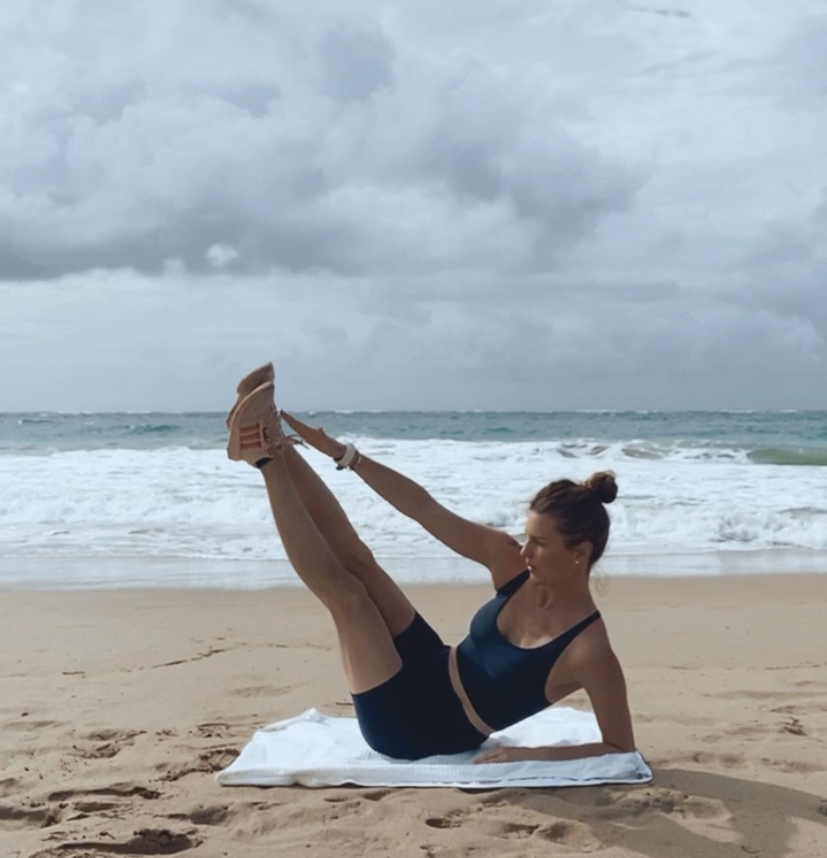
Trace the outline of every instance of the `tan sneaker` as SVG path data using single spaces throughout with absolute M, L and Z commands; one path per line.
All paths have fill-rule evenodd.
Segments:
M 226 418 L 225 423 L 228 430 L 233 417 L 242 399 L 251 393 L 258 387 L 267 382 L 274 380 L 274 368 L 272 362 L 268 362 L 254 370 L 242 379 L 237 386 L 238 398 Z
M 279 455 L 280 449 L 285 440 L 282 430 L 280 418 L 273 397 L 274 385 L 271 380 L 259 386 L 240 401 L 234 411 L 230 422 L 227 452 L 229 458 L 254 464 L 259 460 L 265 458 L 272 458 Z

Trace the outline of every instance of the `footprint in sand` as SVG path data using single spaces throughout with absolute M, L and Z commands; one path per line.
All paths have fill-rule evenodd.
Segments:
M 540 825 L 513 823 L 510 822 L 502 824 L 498 836 L 518 839 L 530 837 L 541 827 Z
M 222 722 L 209 722 L 197 725 L 196 732 L 201 736 L 205 738 L 226 738 L 230 736 L 233 730 L 232 726 Z
M 669 815 L 676 814 L 683 817 L 711 821 L 715 820 L 724 821 L 731 816 L 722 802 L 698 797 L 667 789 L 650 788 L 641 794 L 622 795 L 606 807 L 601 809 L 601 818 L 621 820 L 638 817 L 656 812 Z
M 104 841 L 89 840 L 85 841 L 64 842 L 56 849 L 50 849 L 33 854 L 30 858 L 56 858 L 74 853 L 83 853 L 84 857 L 90 853 L 99 852 L 105 855 L 163 855 L 176 854 L 199 846 L 203 841 L 195 835 L 196 831 L 176 832 L 166 829 L 142 829 L 134 832 L 131 838 L 122 842 L 108 840 Z
M 167 818 L 180 821 L 188 821 L 196 825 L 207 826 L 221 825 L 228 821 L 233 814 L 229 806 L 223 805 L 200 807 L 187 813 L 179 813 L 169 814 Z
M 256 722 L 251 722 L 251 718 L 258 717 L 254 715 L 246 718 L 240 718 L 236 724 L 230 721 L 210 722 L 205 722 L 197 725 L 194 732 L 203 738 L 219 738 L 221 739 L 235 737 L 248 738 L 251 732 L 259 726 Z
M 539 839 L 556 843 L 572 851 L 589 852 L 602 848 L 604 844 L 593 835 L 587 825 L 576 821 L 556 820 L 550 823 L 521 823 L 510 821 L 499 821 L 491 820 L 493 827 L 487 828 L 494 837 L 507 840 L 516 840 Z M 425 824 L 433 828 L 444 829 L 461 827 L 470 813 L 464 810 L 459 810 L 442 816 L 426 819 Z
M 806 736 L 807 733 L 800 721 L 797 717 L 790 716 L 788 720 L 782 723 L 780 727 L 781 732 L 785 732 L 792 735 L 801 736 Z
M 80 800 L 72 803 L 71 806 L 72 810 L 82 814 L 103 814 L 109 811 L 118 809 L 121 805 L 119 803 L 111 801 L 98 801 L 92 800 L 90 801 Z
M 134 745 L 135 738 L 146 733 L 142 730 L 128 731 L 105 729 L 92 732 L 83 738 L 90 744 L 76 744 L 72 746 L 75 754 L 85 759 L 105 759 L 112 758 L 125 748 Z
M 550 824 L 538 827 L 534 833 L 536 837 L 559 844 L 575 851 L 590 852 L 602 849 L 605 844 L 594 836 L 587 825 L 574 821 L 562 820 Z
M 60 811 L 49 806 L 37 804 L 28 805 L 0 804 L 0 828 L 45 828 L 57 824 L 60 820 Z
M 81 796 L 112 796 L 122 798 L 138 797 L 151 800 L 160 798 L 161 793 L 157 790 L 129 783 L 118 783 L 106 787 L 84 790 L 64 790 L 51 793 L 46 799 L 50 802 L 62 802 L 69 801 Z
M 130 811 L 130 803 L 118 799 L 140 798 L 146 800 L 156 800 L 162 795 L 159 791 L 132 784 L 116 784 L 109 787 L 89 790 L 65 790 L 51 793 L 46 799 L 56 806 L 55 817 L 64 823 L 84 819 L 91 815 L 109 818 L 128 818 Z
M 358 797 L 354 799 L 352 791 L 344 794 L 336 794 L 324 797 L 324 801 L 331 804 L 338 804 L 344 806 L 358 808 L 363 806 L 364 801 L 377 802 L 394 793 L 394 789 L 381 789 L 370 789 L 359 792 Z
M 679 759 L 680 763 L 689 761 L 706 766 L 715 765 L 719 765 L 726 769 L 739 768 L 743 768 L 747 766 L 747 762 L 741 756 L 733 754 L 714 754 L 706 752 L 697 752 Z
M 208 750 L 198 753 L 194 761 L 182 763 L 162 764 L 155 766 L 156 770 L 160 772 L 159 778 L 164 781 L 175 781 L 187 775 L 197 773 L 214 773 L 226 767 L 238 757 L 239 752 L 237 748 L 223 747 Z
M 145 730 L 136 730 L 128 731 L 112 729 L 101 729 L 88 734 L 85 738 L 91 741 L 107 742 L 118 741 L 124 742 L 132 740 L 138 736 L 145 734 Z
M 101 800 L 97 797 L 110 797 L 116 799 L 132 798 L 157 799 L 161 795 L 158 791 L 131 784 L 116 784 L 109 787 L 90 790 L 64 790 L 51 793 L 46 798 L 46 802 L 32 802 L 28 804 L 0 803 L 0 828 L 50 828 L 60 823 L 86 818 L 92 814 L 119 818 L 128 808 L 116 800 Z
M 432 828 L 443 829 L 460 827 L 462 823 L 459 819 L 447 816 L 445 817 L 430 817 L 425 820 L 425 824 Z

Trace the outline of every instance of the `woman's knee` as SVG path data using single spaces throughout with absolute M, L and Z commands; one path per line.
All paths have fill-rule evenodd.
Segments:
M 354 575 L 347 573 L 342 576 L 335 587 L 323 600 L 326 606 L 335 619 L 342 617 L 346 619 L 354 618 L 366 610 L 373 612 L 376 608 L 365 585 Z
M 357 538 L 354 543 L 345 560 L 344 565 L 347 571 L 358 578 L 369 575 L 379 569 L 378 564 L 370 548 Z

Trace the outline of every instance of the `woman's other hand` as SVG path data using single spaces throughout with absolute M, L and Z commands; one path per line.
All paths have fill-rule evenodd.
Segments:
M 331 437 L 320 427 L 311 427 L 287 412 L 282 410 L 280 414 L 283 420 L 310 446 L 324 454 L 336 459 L 341 458 L 347 450 L 346 445 Z
M 538 759 L 538 749 L 506 746 L 500 746 L 490 749 L 484 752 L 474 759 L 474 764 L 503 763 Z

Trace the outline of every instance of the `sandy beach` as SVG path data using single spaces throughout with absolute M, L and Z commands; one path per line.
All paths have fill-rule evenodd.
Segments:
M 824 617 L 827 576 L 784 574 L 696 578 L 615 578 L 598 598 L 628 681 L 638 746 L 656 774 L 651 786 L 473 792 L 451 789 L 221 788 L 212 774 L 232 760 L 255 728 L 314 706 L 330 713 L 351 714 L 348 694 L 338 666 L 331 625 L 321 609 L 300 589 L 281 588 L 258 592 L 203 590 L 130 590 L 0 593 L 0 855 L 4 858 L 76 858 L 187 853 L 208 857 L 289 855 L 334 856 L 531 856 L 591 853 L 659 858 L 824 857 L 827 853 L 827 652 Z M 460 639 L 474 610 L 490 593 L 483 586 L 408 587 L 421 612 L 450 640 Z

